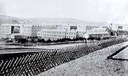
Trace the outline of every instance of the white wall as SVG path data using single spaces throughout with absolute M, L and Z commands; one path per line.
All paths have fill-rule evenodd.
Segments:
M 20 35 L 31 36 L 32 26 L 31 25 L 19 24 L 2 24 L 0 27 L 0 34 L 1 38 L 5 38 L 9 37 L 14 38 L 15 35 Z M 11 26 L 20 26 L 20 33 L 11 33 Z

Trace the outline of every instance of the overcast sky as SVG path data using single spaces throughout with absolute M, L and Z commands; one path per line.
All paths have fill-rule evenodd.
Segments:
M 16 17 L 21 17 L 26 18 L 33 17 L 50 18 L 74 18 L 87 21 L 92 21 L 105 22 L 122 23 L 128 23 L 128 1 L 126 0 L 0 0 L 0 14 L 3 14 Z

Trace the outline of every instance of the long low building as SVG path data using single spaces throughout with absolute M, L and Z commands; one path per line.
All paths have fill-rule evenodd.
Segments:
M 94 28 L 90 30 L 87 31 L 83 36 L 86 38 L 92 37 L 97 38 L 107 37 L 110 36 L 110 32 L 108 28 L 98 27 L 100 28 Z
M 73 30 L 72 31 L 64 30 L 65 29 L 61 30 L 62 29 L 58 30 L 52 29 L 53 30 L 47 29 L 43 29 L 37 33 L 37 36 L 45 39 L 45 40 L 49 39 L 54 40 L 65 38 L 70 38 L 71 39 L 76 38 L 76 36 L 77 32 Z

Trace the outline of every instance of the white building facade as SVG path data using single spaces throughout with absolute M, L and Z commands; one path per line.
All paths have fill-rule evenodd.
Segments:
M 0 27 L 0 38 L 8 38 L 6 37 L 14 38 L 14 37 L 19 35 L 22 36 L 31 37 L 38 36 L 45 39 L 49 39 L 54 40 L 64 38 L 68 38 L 72 39 L 78 37 L 82 37 L 86 31 L 86 26 L 85 24 L 73 23 L 45 23 L 41 24 L 1 24 Z
M 50 40 L 55 40 L 65 38 L 70 38 L 71 39 L 76 38 L 76 31 L 60 30 L 59 30 L 51 29 L 53 30 L 47 29 L 43 29 L 37 33 L 37 36 L 45 39 L 45 40 L 52 39 Z
M 90 37 L 96 37 L 97 38 L 102 37 L 106 37 L 110 36 L 110 32 L 109 32 L 108 28 L 98 27 L 100 28 L 94 28 L 90 30 L 89 30 L 84 34 L 87 35 Z
M 0 27 L 0 37 L 3 38 L 13 38 L 17 35 L 27 36 L 31 36 L 32 30 L 32 26 L 31 25 L 23 24 L 1 24 Z

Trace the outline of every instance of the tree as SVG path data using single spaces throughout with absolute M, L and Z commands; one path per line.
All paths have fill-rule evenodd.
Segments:
M 113 36 L 115 35 L 114 32 L 110 32 L 110 35 Z
M 14 41 L 12 40 L 7 40 L 6 43 L 12 43 Z
M 94 40 L 96 38 L 92 37 L 89 37 L 88 40 Z
M 18 39 L 18 43 L 22 43 L 24 44 L 29 41 L 26 39 L 20 38 L 22 39 Z
M 38 39 L 38 42 L 45 42 L 45 40 L 43 39 Z
M 46 42 L 48 43 L 52 42 L 49 38 Z

